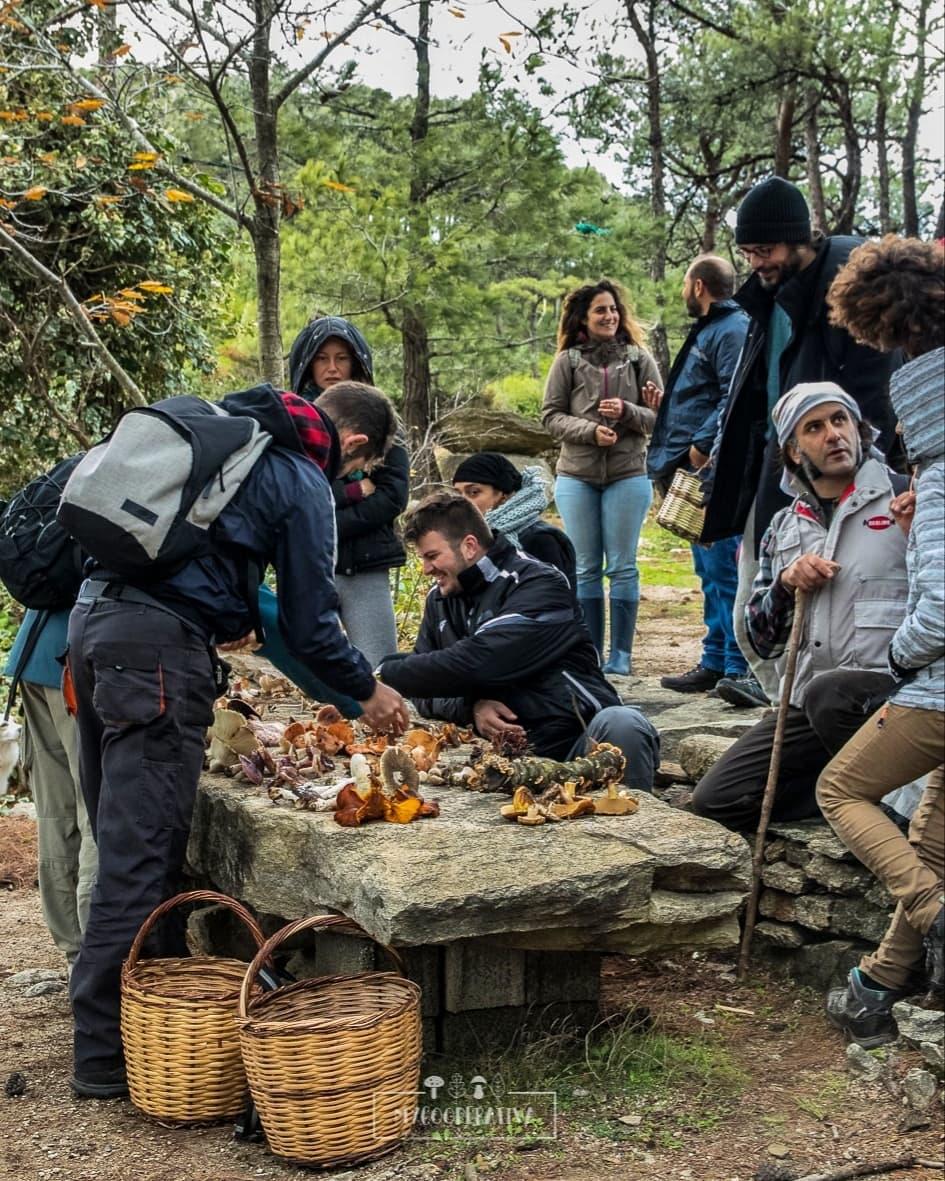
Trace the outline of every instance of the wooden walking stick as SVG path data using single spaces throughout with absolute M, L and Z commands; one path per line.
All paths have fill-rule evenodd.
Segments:
M 752 862 L 752 882 L 737 966 L 737 978 L 743 979 L 747 971 L 753 934 L 758 913 L 765 838 L 773 806 L 780 768 L 782 749 L 790 698 L 793 687 L 798 653 L 806 606 L 806 593 L 799 589 L 795 592 L 794 613 L 787 648 L 787 656 L 766 784 L 764 791 Z

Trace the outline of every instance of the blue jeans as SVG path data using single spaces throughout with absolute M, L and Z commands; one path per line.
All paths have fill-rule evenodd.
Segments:
M 747 664 L 738 646 L 734 629 L 733 614 L 738 581 L 736 554 L 741 537 L 732 537 L 713 543 L 711 547 L 692 545 L 692 551 L 695 570 L 701 581 L 704 600 L 704 619 L 706 634 L 703 640 L 702 664 L 707 668 L 721 671 L 730 676 L 743 676 L 747 671 Z
M 573 477 L 558 474 L 555 486 L 555 501 L 563 519 L 566 532 L 575 546 L 577 565 L 577 591 L 579 598 L 604 598 L 603 577 L 609 578 L 611 598 L 637 602 L 640 596 L 639 573 L 636 562 L 638 542 L 645 517 L 652 499 L 652 485 L 646 476 L 631 476 L 604 487 Z

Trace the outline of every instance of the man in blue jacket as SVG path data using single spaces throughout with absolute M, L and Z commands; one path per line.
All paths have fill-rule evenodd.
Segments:
M 364 656 L 348 642 L 340 626 L 333 577 L 335 535 L 331 480 L 385 453 L 397 424 L 392 407 L 380 391 L 359 383 L 342 381 L 324 393 L 316 406 L 293 393 L 281 393 L 266 385 L 226 396 L 220 405 L 230 414 L 253 417 L 273 440 L 211 527 L 212 553 L 191 559 L 174 575 L 139 588 L 98 567 L 84 583 L 70 619 L 68 665 L 77 713 L 81 785 L 99 852 L 99 868 L 85 933 L 71 976 L 75 1065 L 72 1088 L 79 1096 L 104 1099 L 127 1093 L 120 1029 L 120 970 L 135 935 L 150 911 L 178 890 L 214 698 L 221 692 L 214 646 L 240 640 L 252 631 L 257 587 L 246 574 L 249 563 L 260 574 L 271 564 L 277 576 L 279 629 L 291 655 L 311 673 L 360 705 L 363 716 L 376 728 L 401 733 L 409 720 L 400 694 L 376 682 Z M 163 923 L 146 954 L 186 955 L 182 931 Z
M 710 254 L 697 258 L 686 273 L 682 293 L 687 311 L 695 321 L 673 365 L 657 417 L 648 452 L 648 475 L 665 495 L 677 469 L 699 470 L 708 462 L 717 428 L 719 413 L 748 331 L 749 317 L 733 300 L 736 274 L 730 262 Z M 737 535 L 718 540 L 713 546 L 692 545 L 693 563 L 703 586 L 705 634 L 701 662 L 683 675 L 660 678 L 663 687 L 680 692 L 698 692 L 712 689 L 722 677 L 743 677 L 748 668 L 734 634 L 733 614 L 737 583 L 736 555 L 740 539 Z

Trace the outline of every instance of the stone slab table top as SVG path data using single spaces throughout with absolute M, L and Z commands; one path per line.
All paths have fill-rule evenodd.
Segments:
M 745 840 L 714 823 L 671 808 L 646 793 L 637 793 L 640 811 L 627 818 L 592 817 L 531 828 L 505 822 L 497 812 L 506 797 L 447 788 L 426 789 L 428 797 L 440 800 L 441 817 L 404 826 L 380 822 L 353 829 L 338 826 L 332 815 L 276 806 L 250 786 L 205 773 L 198 793 L 188 857 L 198 876 L 265 913 L 291 919 L 323 910 L 340 911 L 357 922 L 379 941 L 408 947 L 487 937 L 534 947 L 633 950 L 636 930 L 642 947 L 731 944 L 736 913 L 750 886 L 750 850 Z

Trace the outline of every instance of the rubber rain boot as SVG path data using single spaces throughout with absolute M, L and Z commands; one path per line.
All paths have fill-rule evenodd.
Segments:
M 632 650 L 638 610 L 638 601 L 630 601 L 611 598 L 610 602 L 611 624 L 611 654 L 602 671 L 606 674 L 629 676 L 632 670 Z
M 600 657 L 603 658 L 604 633 L 604 601 L 603 597 L 585 598 L 578 595 L 578 601 L 583 611 L 584 621 L 589 631 L 593 643 Z

